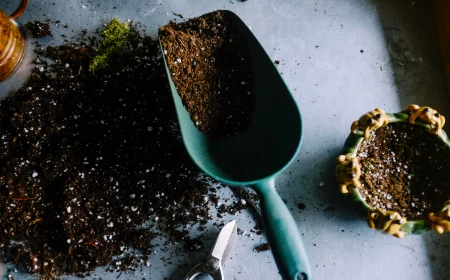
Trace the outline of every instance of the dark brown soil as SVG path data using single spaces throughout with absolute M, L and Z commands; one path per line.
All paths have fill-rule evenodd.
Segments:
M 255 246 L 255 250 L 258 254 L 259 253 L 263 251 L 268 251 L 272 248 L 270 248 L 270 244 L 268 243 L 264 243 L 260 245 L 256 247 Z
M 215 138 L 219 138 L 233 136 L 243 131 L 248 127 L 253 106 L 252 97 L 252 82 L 251 63 L 245 42 L 232 21 L 223 12 L 217 11 L 192 19 L 187 22 L 176 24 L 172 22 L 160 29 L 159 33 L 169 69 L 172 74 L 172 78 L 185 107 L 189 113 L 193 122 L 200 131 Z
M 150 242 L 155 235 L 152 229 L 169 234 L 174 241 L 197 244 L 189 239 L 187 225 L 198 223 L 203 224 L 211 218 L 205 196 L 208 191 L 207 184 L 198 179 L 199 172 L 188 156 L 182 143 L 162 60 L 158 58 L 158 44 L 156 40 L 139 35 L 133 28 L 125 48 L 110 58 L 110 66 L 96 76 L 88 74 L 88 66 L 96 45 L 67 45 L 49 48 L 38 53 L 37 64 L 28 82 L 13 96 L 0 102 L 0 255 L 5 254 L 5 261 L 19 264 L 26 272 L 49 275 L 84 272 L 109 263 L 113 256 L 120 256 L 110 269 L 135 269 L 145 263 L 151 250 Z
M 361 193 L 366 202 L 373 207 L 395 211 L 409 220 L 417 220 L 426 218 L 429 212 L 435 212 L 440 210 L 446 200 L 450 199 L 450 149 L 439 139 L 434 135 L 426 131 L 425 128 L 403 123 L 392 123 L 374 131 L 368 140 L 364 140 L 356 154 L 362 167 L 361 184 L 362 182 Z
M 35 22 L 28 21 L 26 25 L 24 26 L 29 30 L 30 30 L 33 35 L 33 37 L 38 38 L 42 38 L 46 36 L 52 36 L 51 30 L 49 24 L 43 23 L 37 20 L 33 21 Z

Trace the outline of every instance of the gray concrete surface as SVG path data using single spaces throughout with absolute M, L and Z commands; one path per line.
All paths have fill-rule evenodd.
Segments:
M 429 1 L 341 1 L 249 0 L 245 3 L 238 0 L 52 0 L 31 0 L 29 9 L 18 21 L 54 19 L 69 24 L 69 29 L 53 26 L 54 37 L 40 40 L 44 44 L 62 44 L 61 34 L 79 33 L 84 28 L 90 33 L 115 16 L 123 20 L 130 19 L 146 25 L 148 35 L 155 35 L 158 27 L 175 18 L 173 12 L 182 14 L 185 18 L 197 16 L 217 9 L 229 9 L 238 14 L 252 29 L 273 60 L 280 60 L 279 70 L 295 96 L 304 117 L 304 140 L 297 159 L 277 180 L 278 189 L 298 222 L 316 279 L 376 280 L 383 279 L 446 279 L 450 278 L 449 260 L 450 236 L 431 233 L 420 236 L 408 236 L 402 240 L 383 235 L 368 228 L 365 221 L 353 211 L 353 204 L 339 194 L 334 176 L 334 162 L 350 129 L 350 124 L 365 112 L 380 107 L 389 112 L 399 111 L 411 103 L 431 106 L 445 115 L 450 116 L 449 98 L 439 54 Z M 225 265 L 226 279 L 281 279 L 270 252 L 256 253 L 252 249 L 265 241 L 265 236 L 240 235 L 235 249 Z M 171 254 L 180 244 L 157 247 L 155 253 L 149 256 L 152 268 L 134 275 L 122 275 L 121 278 L 178 279 L 207 254 L 208 249 L 192 254 Z M 225 217 L 225 221 L 236 219 L 240 228 L 248 232 L 254 225 L 254 218 L 246 211 L 237 216 Z M 206 245 L 210 245 L 218 229 L 210 224 L 203 236 Z M 0 9 L 12 11 L 19 0 L 1 0 Z M 0 85 L 0 92 L 3 96 L 14 88 L 14 78 Z M 92 275 L 106 279 L 116 279 L 117 274 L 106 274 L 100 268 Z M 299 201 L 307 205 L 303 211 L 297 208 Z M 223 198 L 232 196 L 228 190 L 224 189 Z M 28 277 L 15 272 L 15 279 Z M 171 256 L 170 261 L 161 261 L 162 256 Z

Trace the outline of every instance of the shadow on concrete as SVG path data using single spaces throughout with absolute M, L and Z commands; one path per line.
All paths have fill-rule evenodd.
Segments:
M 395 80 L 400 105 L 403 109 L 412 103 L 430 106 L 446 115 L 450 114 L 450 100 L 445 81 L 445 77 L 441 61 L 440 53 L 430 1 L 387 1 L 377 7 L 378 15 L 382 28 L 390 58 L 390 63 L 389 67 Z
M 405 108 L 410 104 L 427 105 L 437 110 L 446 116 L 450 116 L 450 102 L 444 75 L 432 11 L 431 1 L 387 1 L 377 6 L 378 15 L 382 28 L 390 58 L 390 68 L 396 84 L 400 107 Z M 432 232 L 423 236 L 423 245 L 428 256 L 428 263 L 431 279 L 435 280 L 446 279 L 450 278 L 450 256 L 449 252 L 450 244 L 450 239 L 448 235 L 439 235 Z

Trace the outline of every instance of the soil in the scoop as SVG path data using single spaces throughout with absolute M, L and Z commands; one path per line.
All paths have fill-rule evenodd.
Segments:
M 450 149 L 435 135 L 427 132 L 425 128 L 405 123 L 391 123 L 372 132 L 368 140 L 364 140 L 357 152 L 357 157 L 360 162 L 362 170 L 361 180 L 362 186 L 360 191 L 364 200 L 373 207 L 397 212 L 408 220 L 418 220 L 426 218 L 429 212 L 437 213 L 443 206 L 444 202 L 450 198 Z
M 159 33 L 162 43 L 166 60 L 171 76 L 184 105 L 196 127 L 202 132 L 214 138 L 221 138 L 233 136 L 243 131 L 249 126 L 250 118 L 253 107 L 252 78 L 251 63 L 247 46 L 242 36 L 238 31 L 234 23 L 227 14 L 220 11 L 216 11 L 188 21 L 183 23 L 176 24 L 172 22 L 160 29 Z
M 33 21 L 35 22 L 28 21 L 25 25 L 25 27 L 29 30 L 30 30 L 33 35 L 34 38 L 42 38 L 46 36 L 52 36 L 51 29 L 48 23 L 43 23 L 37 20 Z

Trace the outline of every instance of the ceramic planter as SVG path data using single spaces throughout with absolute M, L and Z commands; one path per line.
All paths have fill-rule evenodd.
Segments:
M 403 217 L 398 212 L 390 211 L 384 211 L 380 209 L 375 209 L 365 202 L 359 190 L 361 186 L 360 178 L 361 174 L 361 167 L 358 159 L 356 155 L 358 149 L 364 139 L 369 137 L 370 132 L 393 122 L 402 122 L 424 127 L 428 132 L 433 134 L 450 147 L 450 142 L 446 134 L 442 129 L 446 119 L 436 111 L 428 107 L 421 107 L 417 105 L 411 105 L 403 111 L 398 113 L 386 113 L 382 110 L 378 108 L 364 115 L 357 121 L 353 122 L 351 128 L 351 132 L 345 142 L 342 155 L 337 158 L 336 167 L 336 174 L 339 186 L 340 192 L 350 197 L 360 205 L 366 213 L 369 226 L 385 233 L 391 235 L 401 238 L 408 234 L 420 234 L 428 231 L 432 229 L 439 233 L 450 231 L 450 196 L 448 201 L 444 203 L 443 208 L 437 213 L 429 213 L 427 219 L 410 221 Z

